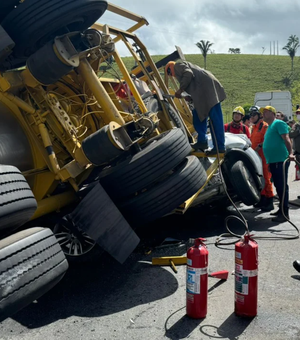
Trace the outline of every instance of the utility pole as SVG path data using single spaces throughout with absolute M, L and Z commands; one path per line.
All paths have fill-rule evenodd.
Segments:
M 279 55 L 279 50 L 278 43 L 278 39 L 277 41 L 277 55 Z
M 274 53 L 273 53 L 275 56 L 275 41 L 273 41 L 273 47 Z
M 270 43 L 270 56 L 272 54 L 271 51 L 271 40 Z

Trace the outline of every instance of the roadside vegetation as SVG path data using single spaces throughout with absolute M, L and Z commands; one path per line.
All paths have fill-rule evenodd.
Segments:
M 231 119 L 232 109 L 237 106 L 253 105 L 255 93 L 274 90 L 288 90 L 292 92 L 293 107 L 295 110 L 296 104 L 300 104 L 300 58 L 295 57 L 294 62 L 293 73 L 291 70 L 291 59 L 289 55 L 282 56 L 270 55 L 223 54 L 207 54 L 206 66 L 207 70 L 212 72 L 220 81 L 224 87 L 227 94 L 227 98 L 222 104 L 225 122 Z M 204 68 L 204 59 L 201 53 L 197 54 L 185 54 L 187 60 Z M 123 60 L 129 71 L 134 65 L 134 61 L 132 57 L 124 57 Z M 151 56 L 157 61 L 166 56 L 164 55 Z

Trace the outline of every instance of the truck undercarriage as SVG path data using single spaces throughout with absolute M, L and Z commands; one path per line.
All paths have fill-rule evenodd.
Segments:
M 198 199 L 203 190 L 217 172 L 221 163 L 231 168 L 238 159 L 250 164 L 247 176 L 253 177 L 254 191 L 259 194 L 262 169 L 256 169 L 245 156 L 239 156 L 239 151 L 231 148 L 227 159 L 215 159 L 205 169 L 205 155 L 193 152 L 191 146 L 195 139 L 191 110 L 184 99 L 172 99 L 177 85 L 173 78 L 161 76 L 161 71 L 168 61 L 185 57 L 179 50 L 155 64 L 146 48 L 134 32 L 148 22 L 144 18 L 101 0 L 47 1 L 26 0 L 21 3 L 4 1 L 0 30 L 2 37 L 0 47 L 0 163 L 5 164 L 0 174 L 0 181 L 14 183 L 13 174 L 29 187 L 20 189 L 17 185 L 10 189 L 0 186 L 0 193 L 12 192 L 16 198 L 6 197 L 3 203 L 6 207 L 0 212 L 2 237 L 5 251 L 5 237 L 9 237 L 30 219 L 32 224 L 37 219 L 43 217 L 50 223 L 49 214 L 57 214 L 57 219 L 48 227 L 52 229 L 64 253 L 70 260 L 82 259 L 85 255 L 101 248 L 123 263 L 139 242 L 134 229 L 172 212 L 182 213 Z M 130 29 L 123 30 L 103 24 L 94 23 L 107 10 L 136 22 Z M 120 43 L 125 44 L 135 60 L 136 67 L 128 71 L 116 47 Z M 107 78 L 108 72 L 99 76 L 103 68 L 110 71 L 114 77 Z M 260 198 L 254 195 L 248 204 L 254 204 Z M 25 188 L 31 197 L 31 204 L 27 204 L 29 199 L 24 193 Z M 5 263 L 5 256 L 0 253 L 0 263 Z M 57 280 L 63 276 L 61 270 L 57 275 Z M 29 296 L 27 302 L 31 301 L 33 295 Z M 142 92 L 140 85 L 145 85 Z

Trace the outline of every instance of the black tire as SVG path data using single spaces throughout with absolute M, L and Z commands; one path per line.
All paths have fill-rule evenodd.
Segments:
M 62 251 L 55 237 L 50 229 L 42 228 L 30 228 L 17 233 L 0 241 L 0 322 L 32 302 L 37 299 L 58 283 L 65 273 L 68 267 L 68 264 Z
M 260 192 L 252 175 L 248 168 L 245 165 L 243 161 L 238 161 L 233 164 L 230 170 L 230 180 L 233 187 L 240 200 L 246 205 L 250 206 L 255 204 L 259 202 L 260 198 Z
M 13 52 L 14 56 L 18 58 L 26 58 L 32 54 L 56 36 L 64 34 L 68 32 L 77 31 L 83 31 L 92 25 L 96 20 L 100 18 L 107 8 L 107 1 L 103 0 L 29 0 L 19 4 L 17 8 L 12 11 L 6 16 L 2 22 L 2 26 L 14 41 L 16 45 Z
M 70 263 L 82 263 L 94 261 L 98 259 L 104 251 L 96 242 L 85 233 L 76 228 L 74 223 L 68 214 L 57 221 L 54 227 L 53 232 L 59 243 L 65 256 Z
M 143 192 L 130 200 L 125 201 L 119 205 L 120 210 L 128 221 L 136 225 L 139 224 L 143 224 L 159 218 L 172 211 L 198 191 L 204 184 L 207 178 L 205 170 L 199 160 L 194 156 L 189 156 L 177 167 L 171 175 L 147 191 Z
M 100 176 L 100 182 L 104 188 L 112 198 L 119 200 L 145 188 L 150 185 L 167 172 L 171 170 L 183 161 L 186 156 L 190 153 L 191 149 L 190 145 L 180 129 L 173 129 L 153 138 L 146 143 L 143 150 L 134 155 L 129 157 L 124 162 L 103 170 Z
M 37 208 L 37 204 L 34 196 L 25 178 L 15 166 L 0 165 L 0 231 L 12 227 L 17 227 L 27 222 L 32 216 Z
M 0 5 L 0 25 L 5 16 L 9 14 L 19 2 L 19 0 L 1 0 Z

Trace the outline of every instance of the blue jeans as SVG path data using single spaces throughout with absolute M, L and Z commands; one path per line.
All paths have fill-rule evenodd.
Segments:
M 283 192 L 284 188 L 283 177 L 283 162 L 280 162 L 276 163 L 270 163 L 269 166 L 270 171 L 272 175 L 273 181 L 279 198 L 280 204 L 280 208 L 281 210 Z M 286 187 L 283 206 L 284 206 L 284 210 L 288 210 L 289 189 L 288 182 L 288 169 L 290 164 L 291 163 L 287 161 L 285 165 L 285 179 Z
M 225 140 L 224 127 L 223 116 L 220 103 L 218 103 L 210 110 L 209 115 L 210 120 L 209 122 L 214 146 L 217 144 L 219 150 L 225 150 Z M 195 109 L 191 112 L 193 113 L 193 123 L 194 127 L 198 134 L 198 142 L 207 142 L 207 118 L 201 122 Z M 214 129 L 215 137 L 212 132 Z

